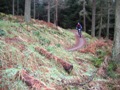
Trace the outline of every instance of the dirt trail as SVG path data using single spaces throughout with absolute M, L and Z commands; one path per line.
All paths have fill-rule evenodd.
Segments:
M 85 40 L 83 36 L 80 38 L 78 34 L 77 30 L 72 30 L 72 31 L 75 35 L 76 41 L 75 45 L 72 46 L 72 47 L 65 49 L 68 51 L 75 51 L 82 47 L 83 45 L 84 47 L 85 41 Z

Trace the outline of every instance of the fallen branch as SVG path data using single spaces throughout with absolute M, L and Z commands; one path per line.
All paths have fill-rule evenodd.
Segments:
M 16 78 L 18 75 L 22 81 L 26 83 L 26 85 L 33 89 L 38 90 L 55 90 L 51 88 L 48 88 L 43 82 L 36 79 L 28 74 L 26 70 L 22 70 L 16 74 Z
M 64 60 L 57 57 L 53 55 L 53 54 L 42 48 L 36 47 L 35 50 L 41 54 L 45 56 L 46 56 L 47 59 L 51 59 L 55 60 L 61 64 L 65 70 L 66 72 L 70 73 L 72 71 L 73 67 L 74 66 L 69 63 L 65 61 Z

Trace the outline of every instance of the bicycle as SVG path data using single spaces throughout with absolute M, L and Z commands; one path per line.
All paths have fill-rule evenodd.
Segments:
M 81 39 L 81 29 L 78 29 L 78 33 Z

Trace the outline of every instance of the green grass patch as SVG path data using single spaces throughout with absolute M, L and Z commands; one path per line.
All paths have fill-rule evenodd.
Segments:
M 61 47 L 61 44 L 57 43 L 59 44 L 56 44 L 57 47 Z
M 110 61 L 107 69 L 107 75 L 112 78 L 116 78 L 117 76 L 115 72 L 115 71 L 117 68 L 117 66 L 115 62 L 114 61 Z
M 95 67 L 99 68 L 101 64 L 103 61 L 103 60 L 97 57 L 93 57 L 93 59 L 91 59 L 92 62 Z

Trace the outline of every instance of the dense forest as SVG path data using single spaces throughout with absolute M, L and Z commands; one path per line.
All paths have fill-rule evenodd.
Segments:
M 120 0 L 0 0 L 0 90 L 120 90 Z
M 77 22 L 80 22 L 84 28 L 82 30 L 94 36 L 108 38 L 113 39 L 114 32 L 115 16 L 115 1 L 113 0 L 31 0 L 31 17 L 36 19 L 43 20 L 54 23 L 64 28 L 75 28 Z M 9 14 L 17 15 L 21 15 L 23 16 L 24 14 L 25 0 L 10 0 L 8 1 L 4 0 L 0 0 L 0 12 L 3 12 Z M 93 16 L 94 18 L 94 19 L 92 18 Z

